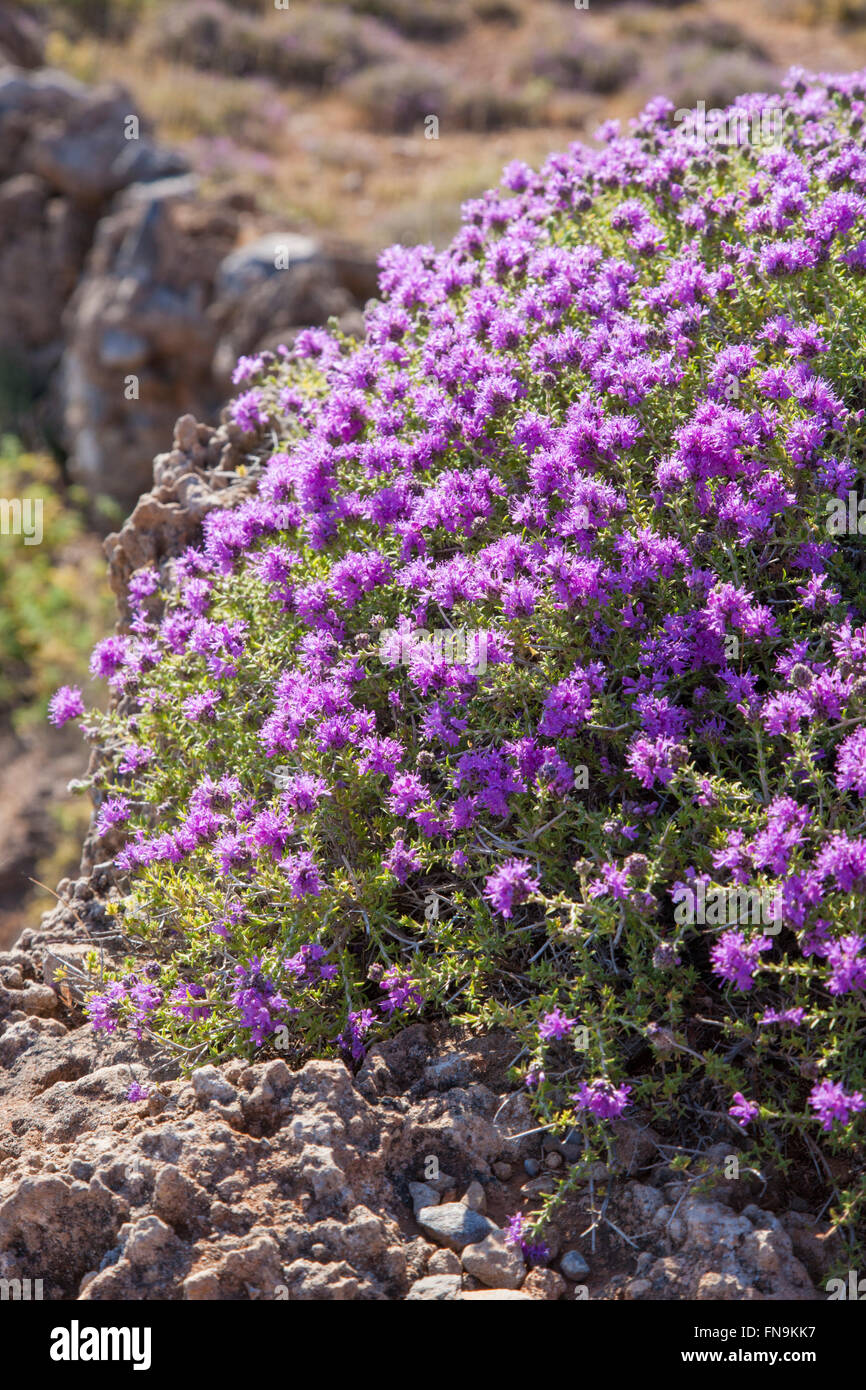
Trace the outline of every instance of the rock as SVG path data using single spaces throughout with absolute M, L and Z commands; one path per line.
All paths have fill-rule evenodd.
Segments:
M 454 1300 L 459 1296 L 461 1289 L 461 1278 L 459 1274 L 442 1274 L 425 1277 L 413 1283 L 405 1301 L 439 1301 Z
M 335 265 L 312 240 L 290 234 L 271 234 L 252 246 L 233 251 L 219 267 L 208 317 L 218 336 L 212 360 L 212 375 L 221 392 L 228 392 L 231 375 L 239 358 L 265 348 L 275 350 L 280 344 L 291 345 L 297 332 L 311 324 L 323 324 L 335 316 L 348 327 L 356 327 L 352 319 L 358 312 L 351 291 L 341 283 Z
M 515 1247 L 507 1243 L 505 1237 L 498 1231 L 478 1242 L 466 1246 L 462 1253 L 462 1263 L 465 1270 L 490 1288 L 518 1288 L 523 1281 L 526 1271 L 523 1257 Z
M 223 1256 L 216 1267 L 222 1295 L 232 1298 L 240 1298 L 254 1290 L 261 1295 L 271 1294 L 281 1279 L 280 1248 L 274 1236 L 268 1232 L 252 1230 L 243 1242 Z
M 239 295 L 247 292 L 256 284 L 273 276 L 283 270 L 290 270 L 296 266 L 319 260 L 322 255 L 321 246 L 311 238 L 292 232 L 275 232 L 266 234 L 254 242 L 243 245 L 224 258 L 219 269 L 216 287 L 220 295 Z
M 521 1191 L 529 1196 L 551 1195 L 556 1191 L 559 1184 L 552 1174 L 545 1173 L 538 1177 L 530 1179 L 522 1184 Z
M 236 1099 L 237 1094 L 235 1089 L 214 1066 L 208 1065 L 193 1071 L 191 1077 L 192 1084 L 197 1098 L 205 1103 L 216 1101 L 229 1104 Z
M 148 343 L 142 336 L 122 328 L 107 329 L 101 336 L 98 349 L 99 360 L 105 368 L 131 371 L 146 364 L 148 356 Z
M 486 1195 L 483 1186 L 478 1182 L 474 1180 L 468 1187 L 462 1199 L 463 1204 L 475 1211 L 482 1213 L 486 1212 Z
M 546 1154 L 557 1153 L 568 1163 L 578 1162 L 583 1153 L 583 1138 L 579 1130 L 572 1129 L 566 1134 L 564 1139 L 560 1139 L 553 1135 L 547 1134 L 542 1137 L 542 1147 Z
M 575 1282 L 580 1282 L 590 1274 L 590 1267 L 581 1253 L 575 1250 L 569 1250 L 562 1255 L 559 1262 L 561 1273 L 567 1278 Z
M 86 976 L 85 958 L 91 948 L 86 943 L 76 944 L 72 943 L 54 951 L 49 949 L 44 952 L 42 958 L 42 979 L 44 984 L 66 997 L 76 994 L 80 996 L 82 979 Z
M 175 1229 L 196 1227 L 209 1206 L 206 1194 L 193 1180 L 174 1165 L 168 1164 L 160 1170 L 153 1189 L 153 1208 L 160 1218 Z
M 471 1074 L 471 1069 L 467 1058 L 459 1052 L 449 1052 L 426 1067 L 422 1079 L 423 1083 L 429 1087 L 440 1089 L 453 1085 L 464 1084 Z
M 545 1164 L 548 1169 L 554 1170 L 558 1169 L 562 1166 L 563 1162 L 562 1156 L 556 1152 L 547 1153 Z
M 179 152 L 163 148 L 146 139 L 127 142 L 126 146 L 115 159 L 112 165 L 112 174 L 121 187 L 158 184 L 169 179 L 187 177 L 188 166 L 186 160 Z
M 664 1224 L 671 1246 L 679 1248 L 674 1253 L 657 1258 L 643 1274 L 651 1286 L 651 1298 L 682 1298 L 756 1300 L 809 1300 L 817 1297 L 807 1271 L 794 1254 L 791 1241 L 781 1221 L 773 1214 L 750 1204 L 738 1214 L 722 1203 L 709 1201 L 698 1194 L 684 1195 L 678 1216 Z
M 535 1268 L 527 1274 L 521 1286 L 522 1291 L 530 1294 L 536 1298 L 550 1301 L 565 1297 L 568 1287 L 564 1279 L 554 1270 L 547 1268 Z
M 646 1279 L 637 1278 L 631 1280 L 625 1285 L 624 1292 L 626 1299 L 630 1301 L 640 1301 L 650 1297 L 653 1290 L 653 1286 L 650 1280 Z
M 40 422 L 70 453 L 70 474 L 93 494 L 107 494 L 129 508 L 151 483 L 151 460 L 164 446 L 175 417 L 190 412 L 215 417 L 227 394 L 237 358 L 293 340 L 299 330 L 337 316 L 347 331 L 359 331 L 361 303 L 375 291 L 375 266 L 348 253 L 328 253 L 318 242 L 295 233 L 264 230 L 255 203 L 235 196 L 204 198 L 182 155 L 157 144 L 127 91 L 113 84 L 90 88 L 56 70 L 3 71 L 0 83 L 0 353 L 14 359 L 22 400 L 39 399 Z M 0 54 L 13 52 L 22 69 L 39 55 L 40 33 L 27 16 L 13 16 L 0 12 Z
M 781 1217 L 781 1223 L 790 1239 L 794 1254 L 802 1262 L 815 1282 L 823 1282 L 841 1257 L 843 1248 L 841 1233 L 837 1230 L 833 1230 L 828 1222 L 818 1221 L 810 1215 L 790 1210 Z
M 746 1216 L 738 1216 L 721 1204 L 699 1199 L 684 1202 L 681 1210 L 686 1238 L 696 1247 L 707 1251 L 716 1249 L 720 1246 L 733 1246 L 742 1237 L 750 1234 L 752 1228 Z
M 445 1172 L 440 1172 L 438 1176 L 434 1178 L 426 1179 L 426 1184 L 432 1188 L 441 1198 L 444 1194 L 452 1190 L 455 1186 L 455 1180 L 453 1176 Z
M 541 1164 L 535 1158 L 529 1158 L 524 1161 L 524 1170 L 530 1178 L 534 1178 L 538 1176 L 541 1171 Z
M 191 452 L 199 442 L 198 435 L 198 423 L 192 414 L 187 413 L 177 420 L 174 427 L 174 441 L 175 447 L 187 453 Z
M 473 1082 L 443 1090 L 426 1075 L 437 1045 L 419 1024 L 381 1046 L 384 1090 L 368 1096 L 341 1062 L 312 1062 L 292 1073 L 284 1061 L 204 1066 L 190 1080 L 160 1076 L 157 1105 L 146 1040 L 101 1035 L 11 1006 L 96 942 L 108 970 L 122 961 L 123 943 L 83 925 L 65 905 L 100 906 L 95 876 L 86 869 L 37 929 L 27 929 L 15 950 L 0 958 L 0 1278 L 43 1278 L 48 1299 L 91 1301 L 197 1300 L 398 1300 L 453 1301 L 464 1296 L 553 1300 L 563 1296 L 563 1278 L 553 1269 L 522 1270 L 519 1292 L 496 1261 L 519 1259 L 490 1220 L 465 1199 L 503 1200 L 502 1188 L 484 1183 L 503 1141 L 492 1122 L 504 1096 Z M 804 1300 L 818 1297 L 792 1243 L 823 1243 L 808 1214 L 779 1217 L 752 1204 L 737 1212 L 679 1183 L 670 1196 L 681 1203 L 675 1221 L 660 1189 L 634 1181 L 611 1191 L 612 1220 L 645 1244 L 631 1279 L 595 1270 L 594 1297 L 634 1300 Z M 403 1231 L 408 1174 L 424 1172 L 432 1154 L 450 1171 L 427 1185 L 420 1221 L 446 1221 L 445 1239 L 424 1228 L 441 1249 Z M 179 452 L 224 448 L 226 434 L 181 420 L 175 441 Z M 183 531 L 145 502 L 144 513 L 169 529 L 149 533 L 156 553 L 178 544 Z M 563 1257 L 562 1272 L 582 1286 L 588 1282 L 587 1260 L 573 1250 Z M 151 1101 L 134 1107 L 123 1103 L 132 1079 L 152 1086 Z M 119 542 L 121 574 L 144 537 L 136 533 Z M 438 1201 L 440 1184 L 456 1187 L 464 1202 Z M 563 1235 L 554 1228 L 547 1238 L 554 1252 Z
M 660 1137 L 649 1127 L 628 1119 L 619 1118 L 611 1122 L 611 1126 L 614 1138 L 614 1151 L 616 1164 L 630 1174 L 655 1161 L 659 1154 Z
M 40 67 L 44 61 L 44 44 L 41 31 L 35 21 L 25 13 L 17 13 L 5 8 L 0 13 L 0 55 L 18 67 L 30 69 Z
M 126 1209 L 124 1202 L 100 1183 L 65 1182 L 58 1175 L 21 1180 L 0 1204 L 0 1270 L 5 1278 L 44 1278 L 51 1297 L 75 1297 L 84 1274 L 99 1264 L 105 1250 L 112 1245 Z
M 183 1282 L 183 1291 L 185 1299 L 190 1301 L 217 1300 L 220 1296 L 219 1277 L 213 1269 L 204 1269 L 189 1275 Z
M 449 1249 L 436 1249 L 430 1256 L 427 1262 L 427 1271 L 428 1275 L 449 1274 L 461 1274 L 462 1266 L 459 1256 Z
M 636 1182 L 632 1182 L 627 1185 L 626 1192 L 626 1200 L 629 1208 L 634 1214 L 639 1223 L 648 1225 L 652 1224 L 657 1214 L 662 1208 L 664 1204 L 663 1195 L 659 1190 L 648 1185 Z
M 513 1167 L 509 1164 L 501 1161 L 493 1164 L 493 1170 L 494 1174 L 500 1181 L 505 1182 L 509 1181 L 513 1175 Z
M 171 1228 L 154 1214 L 145 1217 L 131 1226 L 121 1231 L 121 1243 L 125 1257 L 132 1265 L 146 1267 L 157 1265 L 176 1245 L 176 1237 Z
M 717 1272 L 708 1272 L 701 1276 L 697 1286 L 695 1297 L 698 1301 L 719 1300 L 727 1301 L 743 1299 L 748 1287 L 734 1275 Z M 632 1287 L 636 1284 L 644 1281 L 632 1281 Z
M 100 205 L 131 180 L 121 161 L 130 144 L 127 135 L 130 117 L 138 121 L 138 139 L 143 132 L 144 122 L 137 114 L 129 93 L 114 85 L 87 90 L 62 122 L 51 123 L 32 133 L 29 156 L 33 169 L 57 191 L 76 202 L 87 206 Z
M 426 1207 L 433 1207 L 439 1205 L 439 1193 L 430 1184 L 417 1182 L 410 1182 L 408 1186 L 413 1205 L 413 1211 L 417 1221 L 420 1212 Z
M 459 1203 L 448 1203 L 440 1206 L 424 1208 L 419 1213 L 417 1219 L 423 1233 L 440 1244 L 458 1252 L 462 1251 L 466 1246 L 483 1240 L 498 1229 L 486 1217 Z
M 60 370 L 59 387 L 64 437 L 72 455 L 71 472 L 89 491 L 103 491 L 128 504 L 150 484 L 150 460 L 170 436 L 175 419 L 193 404 L 215 413 L 220 399 L 211 382 L 211 360 L 218 336 L 206 313 L 219 263 L 237 236 L 238 217 L 222 205 L 200 206 L 195 186 L 184 179 L 167 179 L 146 188 L 136 184 L 121 195 L 99 223 L 86 275 L 81 279 L 66 312 L 67 339 Z M 136 376 L 132 401 L 123 389 L 126 375 Z
M 60 359 L 58 324 L 84 264 L 90 235 L 88 220 L 74 205 L 57 200 L 46 182 L 27 169 L 0 183 L 0 294 L 5 309 L 0 324 L 0 353 L 16 353 L 34 391 L 45 388 Z M 3 118 L 0 113 L 0 163 L 2 167 Z
M 52 988 L 43 984 L 31 984 L 21 993 L 20 1006 L 25 1014 L 36 1015 L 43 1017 L 55 1013 L 59 1005 L 58 996 Z

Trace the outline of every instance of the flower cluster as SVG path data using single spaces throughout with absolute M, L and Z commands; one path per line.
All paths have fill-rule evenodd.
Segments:
M 368 307 L 362 342 L 320 328 L 299 335 L 292 350 L 241 360 L 232 414 L 256 483 L 204 517 L 200 544 L 131 577 L 129 629 L 98 644 L 91 666 L 116 697 L 108 716 L 87 716 L 107 747 L 98 832 L 126 837 L 115 866 L 127 879 L 126 930 L 173 969 L 158 1002 L 121 980 L 89 1001 L 94 1026 L 111 1031 L 124 1022 L 224 1049 L 268 1048 L 285 1027 L 299 1056 L 335 1048 L 357 1062 L 372 1028 L 393 1027 L 421 1005 L 518 1030 L 530 1057 L 526 1084 L 550 1123 L 581 1123 L 593 1141 L 629 1105 L 649 1108 L 657 1125 L 701 1124 L 710 1105 L 777 1156 L 776 1125 L 812 1144 L 816 1118 L 835 1143 L 855 1141 L 866 1078 L 859 1048 L 865 980 L 866 590 L 859 532 L 828 524 L 865 485 L 862 389 L 866 316 L 866 79 L 792 73 L 782 96 L 749 98 L 751 114 L 782 105 L 786 136 L 777 146 L 705 146 L 675 120 L 672 102 L 657 98 L 625 131 L 609 122 L 595 151 L 576 144 L 536 172 L 511 164 L 501 187 L 466 205 L 461 229 L 448 249 L 392 247 L 380 256 L 380 298 Z M 468 661 L 464 643 L 415 642 L 415 632 L 483 633 L 485 662 Z M 64 688 L 51 705 L 56 723 L 81 716 L 80 692 Z

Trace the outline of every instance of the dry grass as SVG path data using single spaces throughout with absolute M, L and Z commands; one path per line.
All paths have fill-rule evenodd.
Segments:
M 657 92 L 666 91 L 682 106 L 702 99 L 712 108 L 755 86 L 772 90 L 787 66 L 800 61 L 826 71 L 866 64 L 866 32 L 849 27 L 866 0 L 708 0 L 697 3 L 609 3 L 578 12 L 568 0 L 293 0 L 289 11 L 274 11 L 261 0 L 96 0 L 72 0 L 62 8 L 36 0 L 55 29 L 49 48 L 51 59 L 88 82 L 109 78 L 124 82 L 165 140 L 186 147 L 209 189 L 239 188 L 254 192 L 263 209 L 300 228 L 360 243 L 373 252 L 393 238 L 444 241 L 457 223 L 460 202 L 492 184 L 511 157 L 538 163 L 552 149 L 590 134 L 608 116 L 629 117 Z M 211 11 L 222 17 L 228 32 L 250 36 L 242 52 L 186 51 L 171 26 L 193 32 L 195 16 Z M 274 41 L 281 34 L 294 37 L 294 69 Z M 439 117 L 439 140 L 424 139 L 424 116 Z

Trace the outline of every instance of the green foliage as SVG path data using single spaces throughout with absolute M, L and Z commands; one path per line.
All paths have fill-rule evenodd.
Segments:
M 44 719 L 48 698 L 58 686 L 78 676 L 95 641 L 112 623 L 113 605 L 105 577 L 105 560 L 98 543 L 87 531 L 78 505 L 84 501 L 75 490 L 65 496 L 57 465 L 45 455 L 25 453 L 14 439 L 6 435 L 0 444 L 0 498 L 42 503 L 42 543 L 27 545 L 23 535 L 0 534 L 0 714 L 13 714 L 19 728 Z

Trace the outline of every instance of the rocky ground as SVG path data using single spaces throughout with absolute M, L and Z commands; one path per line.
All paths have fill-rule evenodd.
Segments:
M 502 1236 L 507 1216 L 531 1208 L 581 1156 L 577 1136 L 558 1141 L 535 1129 L 527 1097 L 503 1079 L 515 1045 L 505 1034 L 474 1038 L 419 1025 L 370 1050 L 356 1077 L 339 1061 L 313 1061 L 293 1073 L 282 1060 L 201 1066 L 187 1079 L 167 1074 L 145 1043 L 94 1035 L 79 1009 L 82 958 L 93 946 L 109 961 L 120 949 L 104 902 L 116 892 L 105 869 L 97 867 L 90 876 L 62 886 L 58 907 L 0 958 L 0 1279 L 42 1279 L 45 1299 L 361 1299 L 384 1300 L 517 1299 L 746 1300 L 815 1299 L 837 1252 L 819 1224 L 805 1213 L 767 1210 L 757 1197 L 762 1185 L 748 1174 L 733 1182 L 723 1177 L 728 1145 L 717 1145 L 704 1155 L 705 1184 L 679 1176 L 669 1163 L 674 1151 L 639 1120 L 615 1124 L 619 1177 L 597 1168 L 583 1173 L 551 1224 L 549 1264 L 531 1269 Z M 150 1090 L 147 1098 L 131 1105 L 125 1097 L 133 1079 Z

